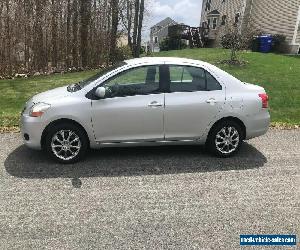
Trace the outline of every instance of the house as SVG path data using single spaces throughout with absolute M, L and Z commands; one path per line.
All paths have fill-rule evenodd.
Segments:
M 151 52 L 159 52 L 159 45 L 161 41 L 168 37 L 168 27 L 174 25 L 178 23 L 176 22 L 169 17 L 166 18 L 150 28 L 150 39 L 149 48 Z
M 226 23 L 236 23 L 242 32 L 251 29 L 255 29 L 260 30 L 267 34 L 281 34 L 286 36 L 288 45 L 288 53 L 299 53 L 300 41 L 300 0 L 222 0 L 203 0 L 203 3 L 201 17 L 201 25 L 208 25 L 210 29 L 209 36 L 212 46 L 219 46 L 221 37 L 226 30 Z
M 117 47 L 119 48 L 128 46 L 128 38 L 127 34 L 123 33 L 119 33 L 121 34 L 118 34 L 117 43 Z

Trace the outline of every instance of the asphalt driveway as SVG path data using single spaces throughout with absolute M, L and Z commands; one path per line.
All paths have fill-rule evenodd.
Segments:
M 296 234 L 300 238 L 300 130 L 283 131 L 279 130 L 271 130 L 268 134 L 244 144 L 238 155 L 230 159 L 220 159 L 209 156 L 201 146 L 111 149 L 91 152 L 86 161 L 75 165 L 64 166 L 51 162 L 40 152 L 29 150 L 23 146 L 18 134 L 0 134 L 0 249 L 163 249 L 239 249 L 239 234 Z

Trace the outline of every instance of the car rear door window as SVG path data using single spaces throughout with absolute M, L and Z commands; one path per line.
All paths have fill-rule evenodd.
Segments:
M 170 92 L 187 92 L 206 91 L 221 90 L 222 88 L 215 78 L 205 70 L 201 68 L 188 66 L 179 66 L 169 65 L 170 77 Z
M 211 74 L 206 71 L 206 76 L 207 86 L 206 84 L 207 91 L 209 91 L 222 90 L 222 86 L 220 84 Z

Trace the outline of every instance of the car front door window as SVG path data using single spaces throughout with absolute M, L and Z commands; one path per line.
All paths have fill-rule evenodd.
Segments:
M 107 98 L 120 97 L 140 95 L 147 95 L 152 94 L 159 93 L 159 66 L 147 66 L 143 67 L 140 67 L 128 70 L 123 72 L 109 80 L 104 85 L 107 91 Z

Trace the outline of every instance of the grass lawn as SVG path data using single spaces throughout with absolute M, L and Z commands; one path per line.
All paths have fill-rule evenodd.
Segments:
M 191 58 L 206 61 L 216 65 L 243 81 L 260 85 L 265 88 L 270 97 L 270 109 L 273 122 L 283 123 L 291 125 L 300 125 L 300 57 L 285 56 L 281 55 L 246 52 L 240 53 L 240 58 L 248 62 L 246 66 L 234 66 L 220 65 L 219 62 L 224 59 L 228 59 L 230 51 L 222 49 L 187 49 L 180 51 L 172 51 L 156 53 L 152 56 L 171 56 Z M 19 113 L 26 101 L 32 96 L 37 93 L 74 82 L 77 82 L 92 75 L 96 71 L 85 71 L 87 72 L 71 73 L 40 77 L 34 77 L 27 79 L 1 80 L 0 85 L 1 89 L 0 96 L 1 113 L 0 114 L 0 127 L 18 126 Z
M 49 76 L 45 76 L 31 77 L 27 79 L 0 80 L 0 105 L 1 109 L 0 116 L 0 127 L 7 127 L 18 126 L 19 122 L 19 115 L 26 101 L 30 99 L 34 95 L 41 92 L 51 89 L 66 85 L 70 83 L 78 82 L 83 79 L 87 78 L 96 73 L 96 71 L 86 71 L 82 72 L 62 74 L 57 74 Z
M 290 125 L 300 125 L 300 56 L 288 56 L 272 54 L 267 54 L 248 52 L 243 52 L 239 53 L 239 58 L 248 62 L 246 66 L 231 66 L 219 64 L 219 62 L 225 59 L 229 59 L 229 51 L 224 49 L 198 49 L 188 50 L 160 52 L 154 55 L 163 56 L 171 56 L 182 57 L 201 60 L 211 63 L 230 73 L 242 81 L 259 85 L 265 88 L 270 98 L 270 107 L 272 122 L 289 124 Z

